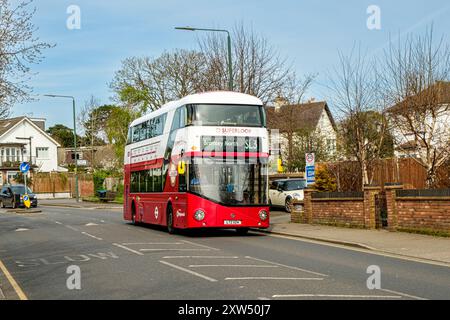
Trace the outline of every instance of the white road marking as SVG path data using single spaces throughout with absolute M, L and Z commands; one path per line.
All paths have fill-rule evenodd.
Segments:
M 69 225 L 66 225 L 64 226 L 74 231 L 79 232 L 79 230 Z
M 270 298 L 264 297 L 258 297 L 257 300 L 270 300 Z
M 398 295 L 393 296 L 383 295 L 363 295 L 341 294 L 277 294 L 279 295 L 274 295 L 271 297 L 276 298 L 281 298 L 300 297 L 298 298 L 305 297 L 315 297 L 336 298 L 373 298 L 396 299 L 400 299 L 403 297 L 401 296 L 396 296 Z
M 407 297 L 418 300 L 428 300 L 428 299 L 412 295 L 411 295 L 404 293 L 396 291 L 385 289 L 379 289 L 379 290 L 390 293 L 395 294 L 401 295 L 402 296 Z
M 220 251 L 220 249 L 215 248 L 208 246 L 200 244 L 185 240 L 183 240 L 181 241 L 192 245 L 193 245 L 206 248 L 216 251 Z
M 282 264 L 275 262 L 270 261 L 252 257 L 248 256 L 247 256 L 244 258 L 255 260 L 257 261 L 269 263 L 283 267 L 285 267 L 291 269 L 305 272 L 317 275 L 319 276 L 328 277 L 328 275 L 312 271 L 304 269 L 298 267 L 290 266 Z
M 2 271 L 5 276 L 16 293 L 20 300 L 28 300 L 27 296 L 26 295 L 21 288 L 9 271 L 0 259 L 0 271 Z
M 170 248 L 154 248 L 152 249 L 139 249 L 139 251 L 143 252 L 160 251 L 210 251 L 210 249 L 188 249 Z
M 25 228 L 19 228 L 14 231 L 16 232 L 28 231 L 31 229 Z
M 165 259 L 179 259 L 177 258 L 184 259 L 182 258 L 191 259 L 189 258 L 196 259 L 236 259 L 240 257 L 236 256 L 166 256 L 162 258 Z
M 244 267 L 261 268 L 276 268 L 279 266 L 271 265 L 189 265 L 190 268 L 194 268 L 209 267 Z
M 318 281 L 325 280 L 322 278 L 298 278 L 280 277 L 238 277 L 234 278 L 225 278 L 225 280 L 297 280 L 314 281 Z
M 184 244 L 181 242 L 148 242 L 144 243 L 121 243 L 124 245 L 177 245 Z
M 123 249 L 129 251 L 138 255 L 144 255 L 144 254 L 138 251 L 134 250 L 122 245 L 115 243 L 113 243 L 111 244 L 115 246 Z
M 92 238 L 97 239 L 95 240 L 100 240 L 100 241 L 104 239 L 97 237 L 94 235 L 90 234 L 86 232 L 80 232 L 83 234 Z
M 161 263 L 170 266 L 174 268 L 188 273 L 196 276 L 202 278 L 211 282 L 217 282 L 217 280 L 193 271 L 176 265 L 170 263 L 165 261 L 158 261 Z
M 54 221 L 56 224 L 61 225 L 62 225 L 62 223 L 58 221 Z
M 98 224 L 94 223 L 88 223 L 84 226 L 98 226 Z

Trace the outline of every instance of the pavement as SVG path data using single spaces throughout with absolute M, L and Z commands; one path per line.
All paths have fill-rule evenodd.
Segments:
M 113 209 L 93 210 L 91 206 L 83 207 L 64 207 L 61 202 L 58 207 L 45 205 L 40 206 L 42 212 L 24 215 L 0 209 L 0 299 L 133 299 L 205 300 L 292 299 L 376 299 L 391 300 L 414 299 L 450 299 L 450 269 L 447 265 L 389 255 L 374 251 L 270 233 L 251 232 L 246 236 L 239 235 L 233 230 L 191 230 L 172 235 L 168 234 L 164 227 L 150 226 L 134 226 L 123 220 L 121 210 Z M 368 282 L 374 275 L 372 270 L 379 270 L 380 287 L 369 287 Z M 287 219 L 285 214 L 274 212 L 272 218 L 274 225 Z
M 67 207 L 76 208 L 103 209 L 122 209 L 124 205 L 108 202 L 96 202 L 82 201 L 81 198 L 79 203 L 75 199 L 69 198 L 71 199 L 45 199 L 39 200 L 39 205 L 42 206 Z

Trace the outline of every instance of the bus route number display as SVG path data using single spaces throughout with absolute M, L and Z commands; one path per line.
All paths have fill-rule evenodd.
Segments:
M 203 151 L 218 152 L 223 152 L 227 151 L 232 152 L 259 152 L 260 141 L 260 137 L 241 137 L 207 136 L 202 136 L 201 141 L 201 148 Z

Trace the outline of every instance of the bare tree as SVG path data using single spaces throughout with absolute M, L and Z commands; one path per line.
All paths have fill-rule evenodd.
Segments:
M 141 57 L 132 57 L 123 61 L 121 69 L 117 71 L 110 86 L 116 95 L 116 100 L 129 106 L 134 106 L 141 111 L 154 110 L 169 101 L 181 98 L 189 94 L 214 90 L 228 90 L 227 46 L 225 38 L 215 33 L 208 33 L 205 37 L 199 39 L 200 51 L 177 50 L 163 54 L 157 58 Z M 300 79 L 286 62 L 268 42 L 265 38 L 254 33 L 252 29 L 246 29 L 242 24 L 236 26 L 233 32 L 233 74 L 236 91 L 257 96 L 265 103 L 273 102 L 277 97 L 282 97 L 292 102 L 300 101 L 305 90 L 310 84 L 311 76 Z
M 184 96 L 200 91 L 204 78 L 204 59 L 201 53 L 193 51 L 181 50 L 177 50 L 171 53 L 164 53 L 159 57 L 154 59 L 147 57 L 135 57 L 129 58 L 122 62 L 122 68 L 116 72 L 115 76 L 110 86 L 116 94 L 116 99 L 130 106 L 134 106 L 139 110 L 143 112 L 147 110 L 155 110 L 169 101 L 178 99 Z
M 390 48 L 386 50 L 384 62 L 380 77 L 383 81 L 382 91 L 393 107 L 388 110 L 391 121 L 390 122 L 398 146 L 405 152 L 417 158 L 425 167 L 427 171 L 427 187 L 434 186 L 437 171 L 450 156 L 450 82 L 444 82 L 450 79 L 450 46 L 444 43 L 444 38 L 435 41 L 433 35 L 433 27 L 429 27 L 424 36 L 415 36 L 409 35 L 406 40 L 395 45 L 391 43 Z
M 370 60 L 362 53 L 360 48 L 354 48 L 349 56 L 345 56 L 339 53 L 340 61 L 339 67 L 335 68 L 334 73 L 331 77 L 331 83 L 330 88 L 333 94 L 332 100 L 334 105 L 340 113 L 340 132 L 342 145 L 345 146 L 344 153 L 349 157 L 357 160 L 361 169 L 362 181 L 362 185 L 371 183 L 373 176 L 373 162 L 379 159 L 383 151 L 387 129 L 387 122 L 382 113 L 385 107 L 385 103 L 378 94 L 379 88 L 374 61 Z
M 41 62 L 42 58 L 42 51 L 47 48 L 51 47 L 51 45 L 40 41 L 35 35 L 37 28 L 33 25 L 32 20 L 36 9 L 27 10 L 32 0 L 18 2 L 20 3 L 13 7 L 8 0 L 0 0 L 0 119 L 9 116 L 11 106 L 15 103 L 25 101 L 30 99 L 31 87 L 27 84 L 30 74 L 30 65 Z
M 236 91 L 257 96 L 266 104 L 281 96 L 290 100 L 298 87 L 299 82 L 295 74 L 285 58 L 281 58 L 277 50 L 270 44 L 266 38 L 255 33 L 252 28 L 247 28 L 242 23 L 236 25 L 232 31 L 232 45 L 233 79 Z M 226 40 L 222 35 L 215 33 L 208 33 L 206 36 L 199 39 L 200 50 L 204 54 L 207 70 L 203 90 L 228 90 L 227 48 Z

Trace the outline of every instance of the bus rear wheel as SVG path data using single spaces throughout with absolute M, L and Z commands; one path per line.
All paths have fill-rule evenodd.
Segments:
M 176 230 L 173 225 L 173 211 L 172 206 L 170 203 L 167 208 L 167 226 L 168 232 L 169 234 L 173 234 L 177 231 Z

